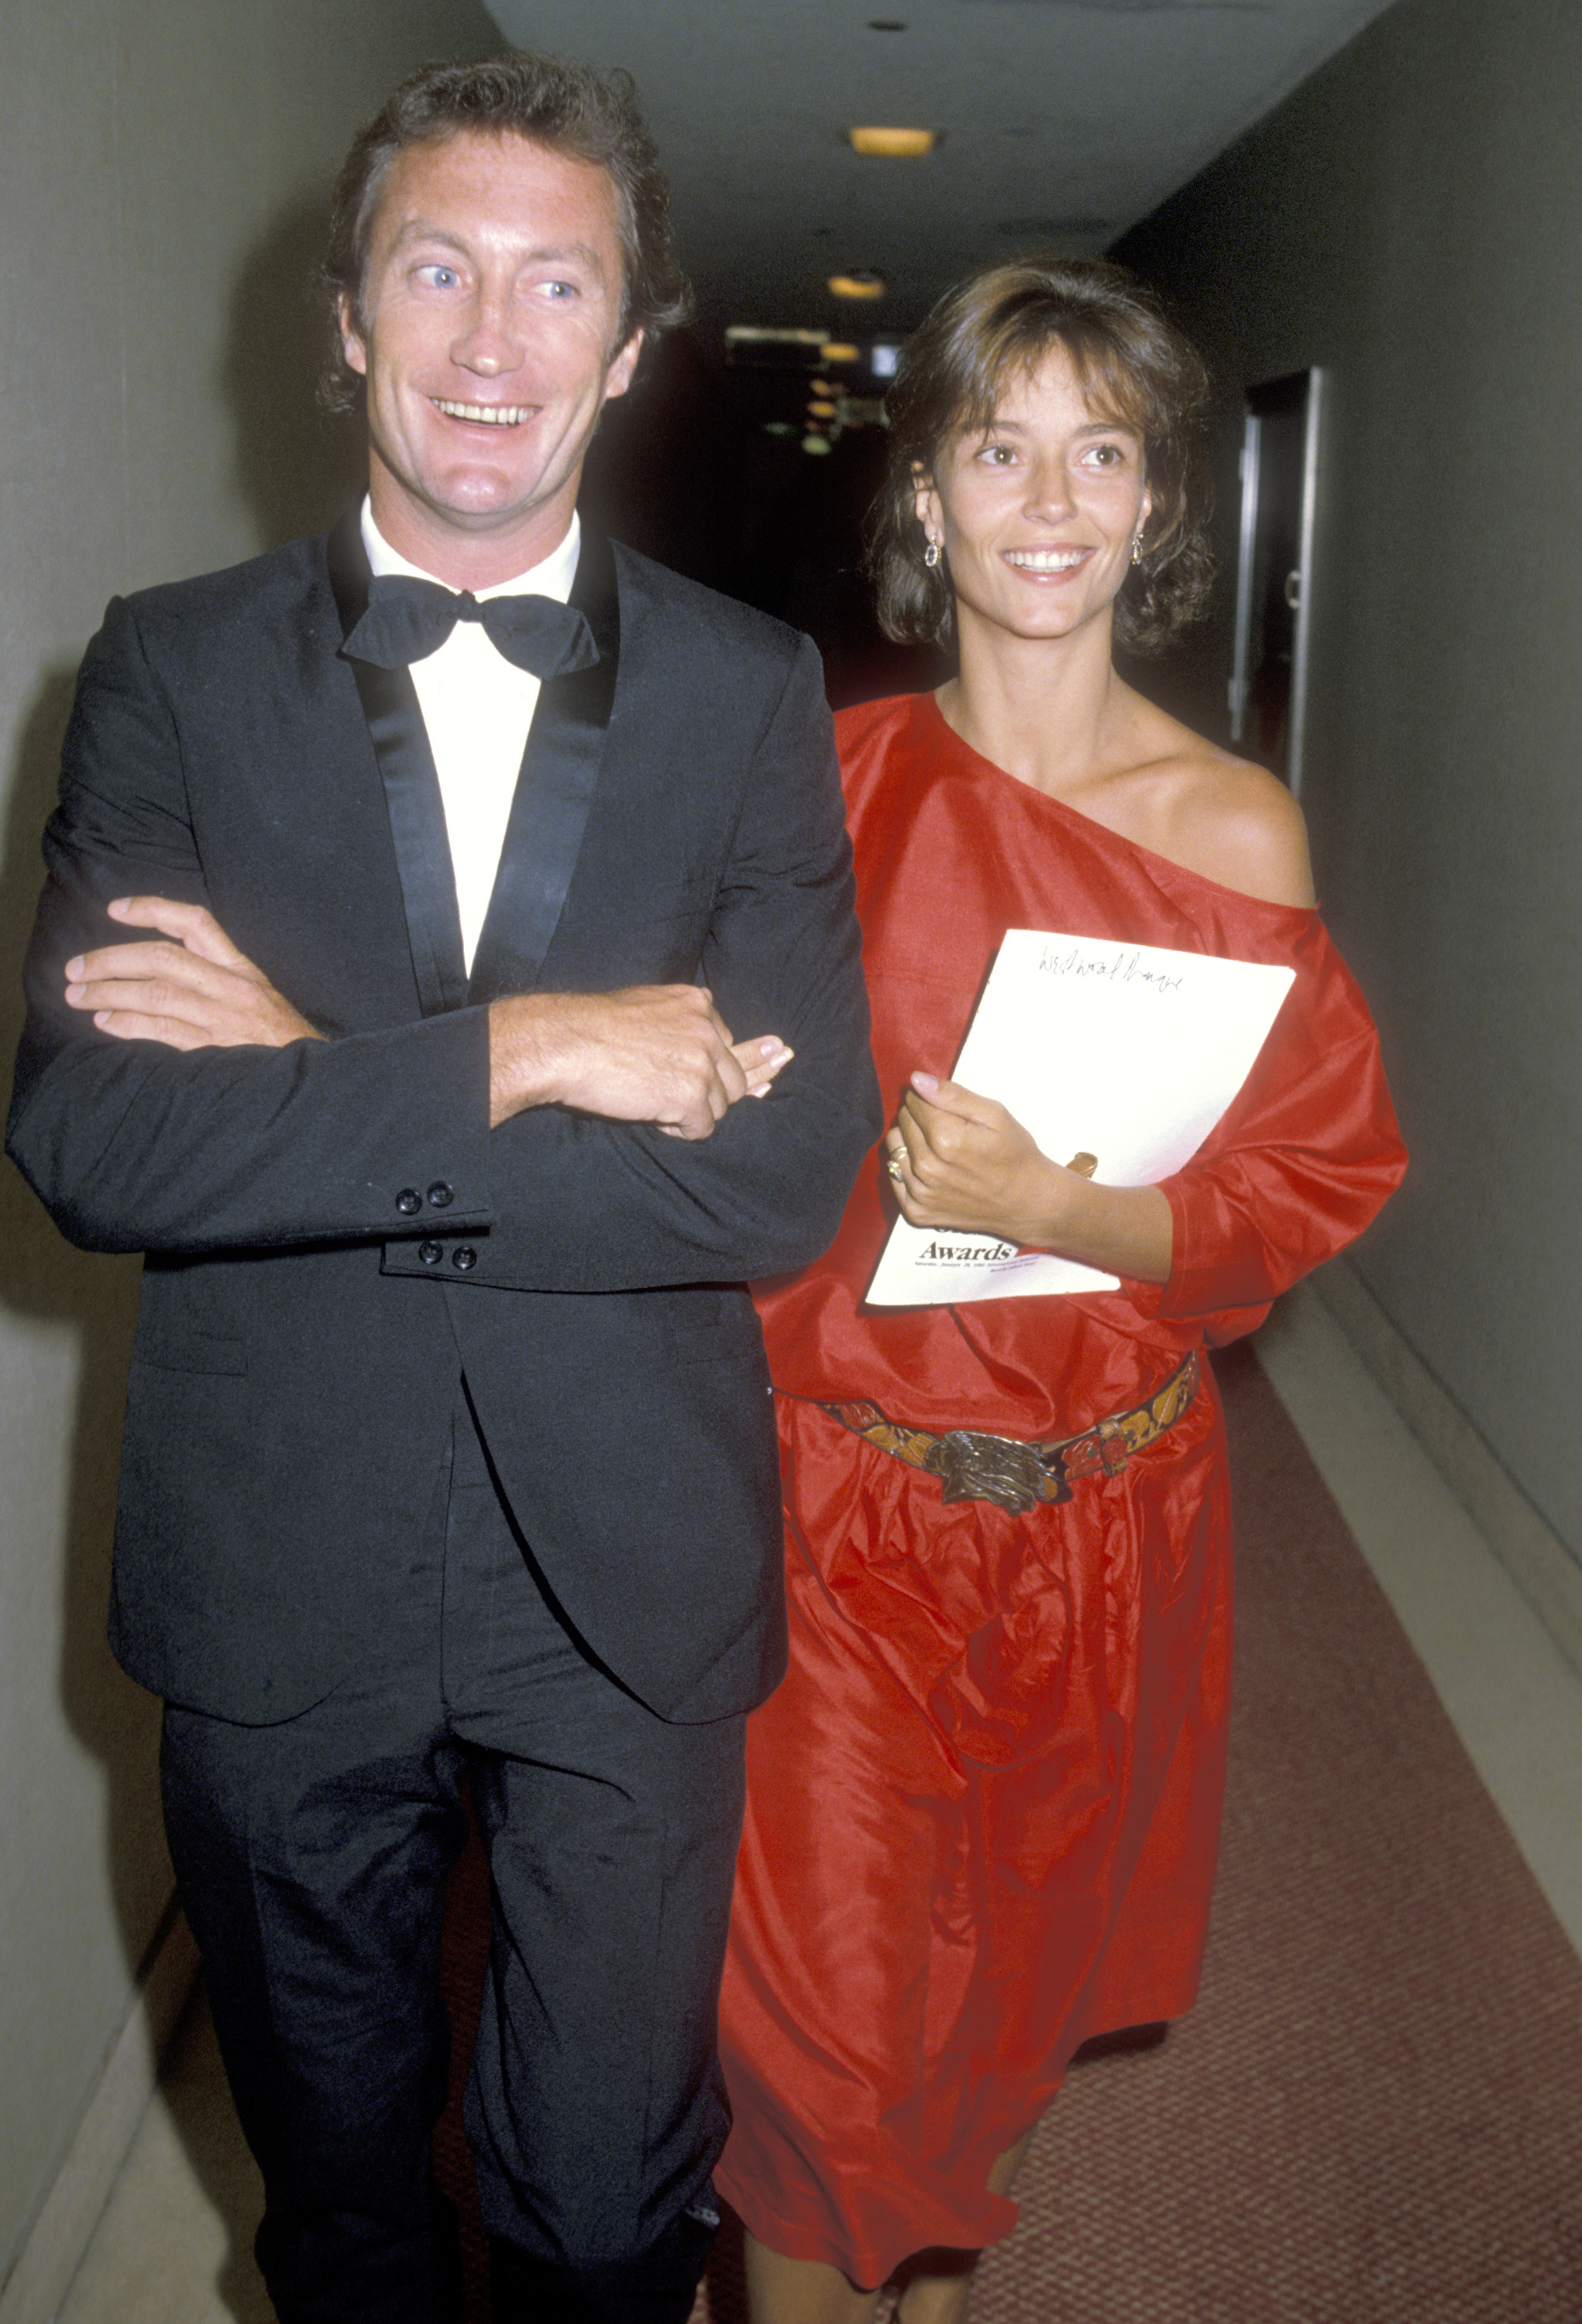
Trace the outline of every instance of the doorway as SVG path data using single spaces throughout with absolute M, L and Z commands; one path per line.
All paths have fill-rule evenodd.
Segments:
M 1241 462 L 1241 504 L 1234 661 L 1228 693 L 1232 744 L 1277 774 L 1297 796 L 1300 793 L 1313 579 L 1313 547 L 1325 374 L 1309 368 L 1254 387 L 1248 394 Z

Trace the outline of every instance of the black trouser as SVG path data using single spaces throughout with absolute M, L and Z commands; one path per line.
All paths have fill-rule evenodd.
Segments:
M 443 1883 L 466 1836 L 458 1785 L 466 1773 L 491 1862 L 494 1941 L 466 2107 L 484 2221 L 493 2239 L 497 2323 L 684 2324 L 708 2243 L 711 2171 L 727 2121 L 714 2050 L 716 2002 L 742 1802 L 742 1720 L 672 1726 L 647 1711 L 594 1664 L 558 1620 L 511 1526 L 465 1406 L 400 1611 L 358 1674 L 301 1717 L 259 1729 L 168 1707 L 162 1758 L 166 1820 L 184 1901 L 205 1957 L 217 2032 L 243 2126 L 266 2181 L 259 2260 L 282 2324 L 431 2324 L 454 2313 L 454 2266 L 433 2198 L 428 2141 L 444 2094 L 446 2031 L 437 1978 Z

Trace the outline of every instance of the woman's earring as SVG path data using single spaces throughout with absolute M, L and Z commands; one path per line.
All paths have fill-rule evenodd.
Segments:
M 1133 567 L 1140 567 L 1143 561 L 1142 535 L 1140 531 L 1133 540 L 1130 561 Z
M 940 547 L 939 542 L 934 537 L 929 536 L 922 560 L 926 567 L 931 570 L 939 566 L 940 559 Z

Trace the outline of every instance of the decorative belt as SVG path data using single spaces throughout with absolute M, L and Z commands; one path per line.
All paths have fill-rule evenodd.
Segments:
M 1197 1393 L 1201 1377 L 1198 1353 L 1194 1349 L 1146 1404 L 1103 1418 L 1080 1434 L 1066 1439 L 1026 1442 L 969 1430 L 955 1430 L 939 1436 L 892 1421 L 869 1401 L 820 1403 L 819 1408 L 858 1435 L 906 1464 L 942 1478 L 944 1502 L 983 1499 L 1017 1515 L 1041 1502 L 1064 1502 L 1071 1498 L 1071 1480 L 1093 1473 L 1118 1474 L 1133 1456 L 1182 1418 Z

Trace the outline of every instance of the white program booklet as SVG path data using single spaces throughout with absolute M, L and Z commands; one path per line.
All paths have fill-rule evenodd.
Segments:
M 1295 974 L 1292 970 L 1126 943 L 1025 930 L 1007 932 L 951 1076 L 961 1085 L 1003 1102 L 1048 1156 L 1067 1166 L 1079 1156 L 1094 1160 L 1086 1174 L 1100 1184 L 1153 1185 L 1180 1169 L 1219 1120 L 1252 1068 Z M 1115 1289 L 1118 1277 L 1043 1251 L 1022 1252 L 991 1237 L 916 1228 L 897 1219 L 866 1296 L 875 1305 L 932 1305 L 999 1297 Z

